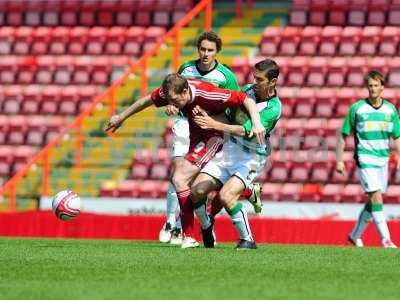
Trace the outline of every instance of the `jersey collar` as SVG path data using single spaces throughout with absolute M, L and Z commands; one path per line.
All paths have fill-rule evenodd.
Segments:
M 200 59 L 199 59 L 197 60 L 196 61 L 195 66 L 197 71 L 198 71 L 201 76 L 204 76 L 216 69 L 219 64 L 217 60 L 215 60 L 215 66 L 211 69 L 207 71 L 203 71 L 199 68 L 198 64 L 199 66 Z

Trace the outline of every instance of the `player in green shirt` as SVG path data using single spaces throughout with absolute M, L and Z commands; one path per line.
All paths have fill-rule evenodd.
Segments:
M 394 138 L 398 157 L 398 168 L 400 165 L 400 124 L 398 112 L 395 106 L 387 100 L 381 97 L 384 88 L 385 80 L 382 74 L 376 71 L 372 71 L 367 74 L 365 81 L 369 92 L 369 97 L 365 99 L 361 99 L 351 106 L 344 121 L 342 129 L 342 135 L 338 140 L 336 152 L 337 159 L 336 170 L 343 175 L 346 171 L 343 159 L 343 154 L 345 147 L 345 138 L 353 132 L 355 141 L 355 151 L 354 155 L 362 188 L 368 196 L 368 201 L 360 214 L 357 222 L 353 230 L 349 236 L 349 241 L 358 247 L 363 247 L 361 236 L 372 217 L 381 237 L 382 246 L 386 248 L 396 248 L 396 246 L 391 240 L 389 230 L 383 212 L 383 201 L 382 194 L 386 192 L 388 181 L 388 160 L 390 152 L 390 148 L 389 144 L 390 138 Z
M 247 114 L 242 109 L 226 109 L 225 114 L 226 120 L 222 121 L 211 118 L 202 110 L 198 109 L 198 116 L 194 119 L 201 128 L 220 131 L 228 134 L 221 152 L 205 166 L 192 184 L 192 199 L 195 212 L 202 225 L 203 242 L 206 247 L 214 247 L 215 238 L 213 232 L 213 217 L 208 216 L 205 207 L 208 192 L 220 189 L 218 194 L 223 204 L 239 234 L 240 240 L 236 249 L 255 249 L 256 247 L 247 218 L 247 214 L 238 200 L 241 194 L 264 169 L 267 159 L 271 152 L 271 147 L 268 139 L 269 135 L 281 116 L 281 103 L 276 93 L 276 85 L 280 69 L 274 60 L 266 59 L 255 64 L 253 72 L 255 84 L 246 86 L 244 90 L 248 96 L 256 102 L 262 124 L 266 131 L 266 144 L 260 145 L 253 136 L 252 129 L 252 123 Z

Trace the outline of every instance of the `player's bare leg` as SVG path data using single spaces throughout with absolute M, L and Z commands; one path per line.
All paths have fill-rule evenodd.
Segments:
M 235 176 L 233 176 L 225 183 L 219 193 L 222 202 L 224 206 L 231 218 L 233 223 L 238 231 L 240 238 L 240 240 L 236 248 L 239 250 L 242 249 L 257 249 L 256 244 L 254 241 L 248 220 L 247 213 L 243 208 L 241 203 L 237 201 L 245 188 L 245 186 L 242 180 Z
M 382 194 L 380 190 L 368 193 L 367 192 L 369 199 L 369 203 L 371 203 L 371 212 L 372 218 L 376 226 L 381 238 L 382 246 L 386 248 L 397 248 L 395 244 L 391 240 L 390 233 L 386 221 L 383 211 L 383 201 Z
M 172 181 L 176 189 L 180 207 L 181 212 L 180 214 L 184 238 L 182 242 L 182 248 L 186 248 L 197 247 L 199 244 L 192 237 L 193 234 L 194 218 L 192 202 L 190 198 L 191 191 L 190 190 L 190 185 L 194 178 L 200 170 L 199 168 L 188 161 L 184 159 L 181 164 L 177 165 L 173 173 Z
M 204 173 L 200 173 L 196 178 L 191 187 L 192 192 L 192 196 L 193 208 L 201 224 L 202 228 L 203 243 L 206 248 L 213 248 L 215 244 L 215 235 L 213 231 L 213 226 L 214 220 L 213 216 L 209 216 L 207 212 L 207 198 L 209 193 L 216 190 L 220 189 L 221 183 L 213 177 L 209 175 Z

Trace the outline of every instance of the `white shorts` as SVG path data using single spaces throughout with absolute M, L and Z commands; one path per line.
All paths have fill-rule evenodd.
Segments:
M 358 168 L 358 172 L 360 180 L 362 187 L 365 192 L 372 192 L 380 190 L 382 194 L 385 193 L 387 189 L 388 181 L 388 166 L 386 163 L 383 167 L 375 168 L 363 168 L 365 169 Z
M 248 187 L 253 182 L 256 177 L 260 175 L 264 168 L 268 157 L 259 155 L 253 152 L 247 152 L 243 150 L 242 146 L 229 140 L 229 141 L 225 143 L 222 150 L 209 162 L 205 166 L 201 171 L 201 173 L 205 173 L 219 180 L 223 184 L 229 180 L 233 176 L 235 176 L 242 180 L 245 186 Z
M 188 152 L 190 143 L 189 136 L 189 124 L 188 119 L 182 116 L 178 116 L 174 118 L 174 124 L 172 128 L 173 133 L 172 152 L 172 156 L 175 157 L 185 157 Z

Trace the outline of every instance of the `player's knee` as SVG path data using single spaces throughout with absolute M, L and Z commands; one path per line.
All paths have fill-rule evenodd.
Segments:
M 228 205 L 232 200 L 234 197 L 232 196 L 234 196 L 230 190 L 226 189 L 222 189 L 219 193 L 220 199 L 224 206 Z
M 200 200 L 205 198 L 206 196 L 207 198 L 208 191 L 207 187 L 204 184 L 200 183 L 194 183 L 191 188 L 191 192 L 193 197 L 194 197 L 194 200 Z
M 184 181 L 182 176 L 175 172 L 172 176 L 172 180 L 171 180 L 177 191 L 183 191 L 181 190 L 185 189 L 184 184 L 185 186 Z

